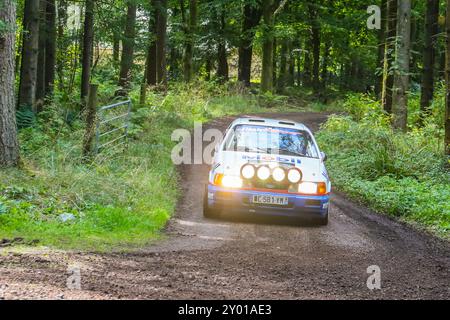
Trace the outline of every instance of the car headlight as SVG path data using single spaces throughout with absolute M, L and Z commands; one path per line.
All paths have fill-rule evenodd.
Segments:
M 254 166 L 250 164 L 245 164 L 241 169 L 241 176 L 245 179 L 251 179 L 255 176 L 256 170 Z
M 257 171 L 257 175 L 260 180 L 267 180 L 270 176 L 270 172 L 271 174 L 269 167 L 265 166 L 260 166 Z
M 298 192 L 302 194 L 304 194 L 325 195 L 327 193 L 326 184 L 327 183 L 321 182 L 317 183 L 313 182 L 301 182 L 298 186 Z
M 272 173 L 273 179 L 277 182 L 281 182 L 285 179 L 286 175 L 285 170 L 279 167 L 277 167 L 273 169 Z
M 289 182 L 294 184 L 300 182 L 300 181 L 302 178 L 302 174 L 300 170 L 296 168 L 290 168 L 288 172 L 288 178 Z
M 243 183 L 241 178 L 233 176 L 227 176 L 225 175 L 222 179 L 222 185 L 223 187 L 232 188 L 241 188 Z
M 243 184 L 242 180 L 240 177 L 232 176 L 221 174 L 216 174 L 214 180 L 214 184 L 217 185 L 227 188 L 241 188 Z

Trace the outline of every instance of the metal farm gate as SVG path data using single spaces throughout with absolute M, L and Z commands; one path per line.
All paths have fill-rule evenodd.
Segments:
M 130 125 L 131 110 L 132 104 L 131 100 L 120 102 L 99 108 L 97 112 L 97 117 L 95 144 L 94 150 L 96 154 L 108 147 L 115 147 L 127 143 L 129 125 Z

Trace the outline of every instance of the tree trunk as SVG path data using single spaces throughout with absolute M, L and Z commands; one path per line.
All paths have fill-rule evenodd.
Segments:
M 146 65 L 146 80 L 147 84 L 152 86 L 156 85 L 157 80 L 156 61 L 156 55 L 157 51 L 156 44 L 156 14 L 157 16 L 156 10 L 157 2 L 156 0 L 152 0 L 152 10 L 150 15 L 149 24 L 149 42 L 147 50 Z
M 288 63 L 287 69 L 288 67 L 288 72 L 287 85 L 291 87 L 293 87 L 295 84 L 295 63 L 296 61 L 292 51 L 293 51 L 293 42 L 294 41 L 290 40 L 288 42 L 288 54 L 287 59 L 288 57 L 287 65 Z
M 427 0 L 426 22 L 424 43 L 425 42 L 423 54 L 423 65 L 420 107 L 423 115 L 428 115 L 431 102 L 433 98 L 434 90 L 434 66 L 435 62 L 438 27 L 439 5 L 439 0 Z
M 279 71 L 279 78 L 277 82 L 277 86 L 278 92 L 283 92 L 287 84 L 289 70 L 288 69 L 288 53 L 289 55 L 288 49 L 289 51 L 288 44 L 289 39 L 282 39 L 281 42 L 280 62 Z
M 375 94 L 377 98 L 381 98 L 383 82 L 383 74 L 381 71 L 384 67 L 384 57 L 386 38 L 387 34 L 386 30 L 386 26 L 388 7 L 388 0 L 382 0 L 381 5 L 381 27 L 378 33 L 378 49 L 377 70 L 378 68 L 377 80 L 374 87 Z
M 58 5 L 58 28 L 57 43 L 59 52 L 63 52 L 65 47 L 64 30 L 67 23 L 67 4 L 66 0 L 59 0 Z M 56 65 L 58 77 L 58 87 L 60 91 L 64 91 L 64 63 L 65 59 L 63 55 L 61 54 L 57 56 L 57 67 Z
M 246 2 L 244 6 L 243 13 L 243 20 L 240 44 L 239 49 L 239 60 L 238 81 L 243 82 L 245 86 L 249 87 L 251 79 L 251 73 L 253 50 L 253 41 L 255 34 L 255 28 L 259 23 L 261 19 L 262 12 L 258 5 L 256 8 L 255 5 Z
M 304 65 L 302 78 L 303 80 L 302 82 L 303 86 L 309 87 L 311 85 L 312 79 L 312 75 L 311 68 L 312 70 L 311 61 L 311 54 L 309 50 L 310 47 L 308 45 L 308 50 L 305 50 Z
M 221 82 L 225 82 L 229 80 L 229 67 L 227 59 L 227 52 L 225 36 L 225 26 L 226 28 L 225 19 L 225 12 L 222 7 L 220 14 L 220 31 L 218 47 L 218 61 L 217 76 Z
M 446 60 L 446 53 L 445 48 L 441 50 L 439 57 L 439 63 L 438 76 L 439 80 L 445 80 L 445 76 Z M 444 30 L 443 32 L 445 32 Z
M 19 108 L 33 108 L 35 101 L 37 68 L 38 53 L 39 33 L 39 0 L 25 0 L 23 27 L 24 36 L 23 37 L 22 54 L 18 106 L 19 104 Z
M 39 21 L 40 19 L 39 28 L 38 53 L 36 84 L 35 100 L 34 111 L 39 113 L 42 109 L 43 103 L 45 96 L 45 66 L 46 52 L 47 30 L 47 15 L 46 11 L 47 7 L 47 0 L 40 0 Z
M 341 90 L 346 89 L 347 85 L 347 80 L 348 66 L 348 62 L 344 63 L 342 63 L 340 64 L 339 73 L 339 87 Z
M 387 10 L 388 14 L 386 24 L 386 36 L 384 56 L 383 73 L 382 96 L 382 106 L 384 110 L 388 113 L 392 113 L 392 89 L 394 81 L 394 77 L 391 71 L 395 47 L 396 30 L 397 18 L 397 0 L 388 0 L 387 5 Z
M 156 46 L 157 50 L 156 55 L 157 79 L 157 84 L 162 86 L 164 90 L 167 88 L 167 81 L 166 58 L 166 39 L 167 17 L 167 0 L 156 0 L 156 12 L 157 10 L 156 27 L 157 31 L 156 33 L 157 37 L 156 42 Z
M 115 30 L 113 32 L 113 61 L 116 63 L 118 63 L 120 58 L 120 37 L 119 33 Z
M 446 92 L 445 123 L 445 152 L 447 156 L 450 156 L 450 0 L 447 0 L 446 19 L 446 26 L 445 30 L 446 40 L 446 72 L 445 70 L 446 78 Z M 447 164 L 450 165 L 450 164 L 447 160 Z
M 349 75 L 349 88 L 353 91 L 359 91 L 359 79 L 357 79 L 357 75 L 359 72 L 359 65 L 358 56 L 357 58 L 354 54 L 351 60 L 351 65 L 349 71 L 350 72 Z
M 167 62 L 167 69 L 168 77 L 178 81 L 180 80 L 184 80 L 184 52 L 186 43 L 183 43 L 183 47 L 175 45 L 168 45 L 167 47 L 169 52 L 166 54 L 168 55 Z M 172 6 L 170 15 L 174 22 L 175 21 L 179 20 L 180 12 L 183 16 L 183 14 L 178 6 Z M 193 67 L 192 76 L 196 75 L 195 74 L 194 63 L 192 69 Z M 185 25 L 187 25 L 187 19 L 183 19 Z M 184 5 L 184 0 L 180 0 L 179 2 Z M 182 32 L 187 32 L 184 28 Z M 192 56 L 195 54 L 193 52 Z
M 20 54 L 16 54 L 15 61 L 15 77 L 19 78 L 20 76 L 21 59 L 21 55 Z M 19 34 L 16 42 L 17 42 L 16 48 L 17 52 L 22 52 L 23 36 L 23 32 L 20 32 Z
M 395 74 L 394 79 L 393 106 L 393 127 L 406 132 L 407 120 L 407 106 L 408 102 L 407 97 L 407 92 L 409 88 L 410 47 L 411 25 L 411 0 L 403 0 L 399 2 L 398 10 L 397 29 L 396 58 L 396 65 L 398 69 Z
M 85 105 L 89 89 L 91 70 L 92 53 L 94 32 L 94 0 L 85 0 L 86 7 L 85 12 L 84 30 L 83 37 L 82 65 L 81 86 L 81 100 L 83 105 Z
M 183 59 L 184 73 L 184 80 L 189 83 L 192 80 L 194 71 L 193 70 L 193 50 L 195 39 L 194 41 L 196 31 L 197 19 L 197 0 L 189 0 L 189 22 L 187 23 L 185 45 L 185 50 Z
M 418 36 L 419 38 L 419 32 L 418 28 L 419 24 L 415 15 L 411 14 L 411 34 L 410 39 L 411 45 L 410 49 L 411 53 L 410 66 L 411 74 L 410 81 L 413 80 L 416 84 L 421 82 L 420 68 L 418 67 L 419 55 L 415 53 L 420 51 L 423 47 L 419 45 Z M 411 5 L 413 9 L 413 0 Z
M 152 86 L 156 85 L 157 78 L 156 75 L 156 45 L 154 40 L 152 41 L 151 39 L 151 42 L 147 50 L 146 67 L 146 81 L 148 85 L 152 85 Z
M 273 54 L 274 44 L 274 37 L 273 33 L 274 25 L 274 0 L 262 0 L 262 14 L 264 26 L 263 30 L 262 59 L 261 89 L 261 92 L 273 91 L 273 62 L 274 58 Z
M 277 54 L 278 44 L 277 38 L 274 37 L 273 42 L 273 51 L 272 58 L 273 56 L 272 63 L 272 75 L 273 87 L 274 89 L 277 85 L 277 72 L 278 58 Z
M 324 43 L 324 48 L 323 61 L 321 73 L 322 82 L 321 83 L 321 87 L 325 90 L 327 86 L 328 76 L 328 67 L 330 52 L 330 45 L 329 41 L 328 41 Z
M 283 92 L 286 87 L 293 85 L 294 74 L 295 62 L 292 56 L 292 40 L 286 38 L 281 41 L 280 63 L 279 72 L 279 80 L 277 83 L 277 87 L 279 92 Z
M 126 91 L 130 87 L 131 75 L 131 68 L 133 64 L 133 60 L 135 40 L 135 34 L 136 16 L 137 6 L 134 1 L 129 1 L 127 5 L 127 10 L 126 23 L 125 27 L 124 36 L 122 40 L 123 46 L 121 61 L 119 81 L 119 85 L 122 89 Z
M 83 139 L 82 153 L 84 160 L 88 160 L 92 154 L 93 148 L 92 144 L 95 134 L 96 124 L 95 126 L 97 115 L 97 95 L 98 85 L 93 85 L 91 84 L 89 88 L 88 100 L 86 107 L 87 111 L 86 122 L 86 126 L 85 133 Z
M 206 75 L 205 79 L 206 81 L 210 81 L 211 79 L 212 63 L 211 58 L 209 57 L 206 58 L 205 67 Z
M 220 80 L 221 82 L 225 82 L 229 80 L 229 68 L 227 59 L 227 55 L 226 44 L 221 40 L 218 45 L 218 61 L 217 76 Z
M 70 95 L 74 90 L 75 78 L 78 69 L 78 65 L 81 59 L 80 58 L 81 55 L 80 52 L 82 49 L 82 37 L 83 31 L 82 33 L 80 29 L 75 31 L 73 47 L 74 45 L 74 48 L 72 53 L 70 56 L 70 68 L 69 66 L 70 73 L 68 79 L 68 86 L 67 91 Z
M 311 21 L 311 38 L 313 55 L 312 82 L 313 90 L 315 94 L 318 94 L 320 89 L 319 69 L 320 67 L 320 27 L 318 19 L 318 9 L 314 7 L 312 3 L 308 4 L 309 17 Z
M 146 81 L 148 85 L 152 85 L 152 86 L 156 85 L 157 80 L 156 71 L 156 46 L 155 39 L 151 39 L 147 50 L 146 67 Z M 153 37 L 152 34 L 151 37 Z
M 16 24 L 16 7 L 15 0 L 4 0 L 0 8 L 0 21 L 4 22 L 10 28 L 3 32 L 0 32 L 0 167 L 11 166 L 16 166 L 19 161 L 19 151 L 17 135 L 15 108 L 14 78 L 15 66 L 15 35 L 14 28 Z
M 46 50 L 45 77 L 45 94 L 48 99 L 52 98 L 54 86 L 55 76 L 56 54 L 56 5 L 55 0 L 47 0 L 46 14 L 47 26 Z

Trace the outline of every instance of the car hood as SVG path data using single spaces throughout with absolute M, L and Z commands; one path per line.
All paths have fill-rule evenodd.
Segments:
M 293 167 L 299 168 L 303 174 L 303 181 L 319 182 L 327 180 L 322 173 L 326 172 L 323 163 L 319 158 L 297 157 L 281 155 L 276 155 L 255 153 L 228 151 L 222 151 L 216 160 L 216 163 L 220 166 L 216 167 L 219 171 L 229 175 L 239 176 L 241 167 L 248 162 L 257 166 L 264 164 L 268 165 L 270 167 L 281 166 L 286 168 Z

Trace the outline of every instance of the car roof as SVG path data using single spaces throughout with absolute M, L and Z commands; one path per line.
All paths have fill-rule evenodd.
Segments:
M 267 126 L 276 127 L 289 128 L 293 128 L 306 131 L 311 132 L 304 124 L 300 123 L 290 120 L 274 119 L 258 117 L 247 117 L 243 118 L 239 118 L 233 121 L 231 127 L 238 125 L 245 124 L 254 125 Z

